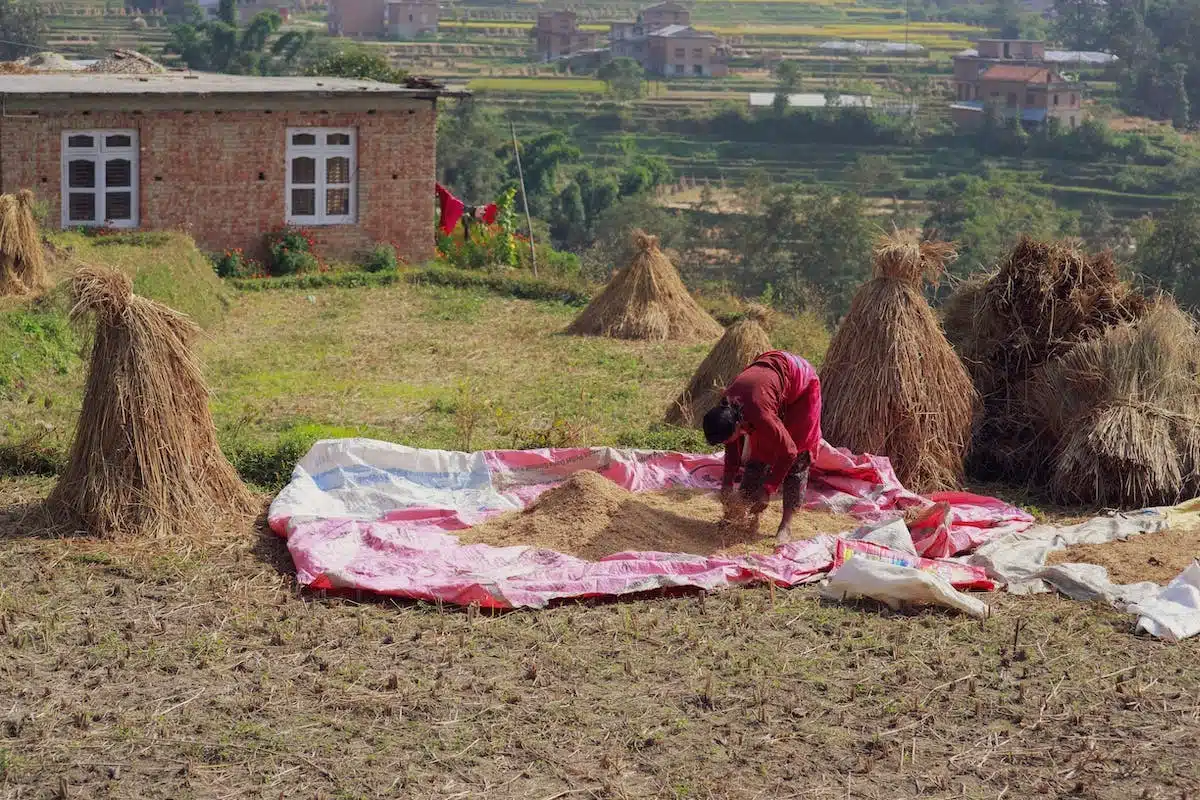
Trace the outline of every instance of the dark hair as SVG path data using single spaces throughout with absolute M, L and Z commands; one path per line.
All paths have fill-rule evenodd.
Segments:
M 709 445 L 717 445 L 725 442 L 734 435 L 737 427 L 742 421 L 742 408 L 738 405 L 731 405 L 727 399 L 722 399 L 721 403 L 706 413 L 703 418 L 702 425 L 706 440 Z

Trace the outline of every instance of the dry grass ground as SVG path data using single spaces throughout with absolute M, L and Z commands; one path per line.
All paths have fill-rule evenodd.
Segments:
M 0 522 L 0 798 L 63 798 L 687 798 L 1188 798 L 1200 791 L 1200 679 L 1195 642 L 1174 646 L 1132 636 L 1127 616 L 1053 597 L 995 597 L 996 613 L 985 625 L 942 613 L 895 614 L 874 606 L 822 603 L 814 591 L 737 590 L 715 595 L 569 605 L 541 612 L 488 615 L 431 606 L 297 594 L 283 544 L 260 529 L 201 536 L 171 552 L 133 545 L 33 538 L 9 515 Z M 0 481 L 0 504 L 11 507 L 44 495 L 47 481 Z

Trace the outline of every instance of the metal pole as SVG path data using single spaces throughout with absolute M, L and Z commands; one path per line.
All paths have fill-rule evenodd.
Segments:
M 515 122 L 510 122 L 514 151 L 518 172 L 525 215 L 527 219 L 527 226 L 531 256 L 532 273 L 534 277 L 538 277 L 535 245 L 527 194 L 523 176 L 523 172 L 515 128 Z

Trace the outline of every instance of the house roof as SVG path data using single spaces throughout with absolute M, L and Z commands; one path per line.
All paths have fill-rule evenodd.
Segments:
M 1049 83 L 1051 76 L 1048 70 L 1044 67 L 1011 65 L 1005 64 L 999 64 L 990 67 L 980 76 L 981 80 L 1012 81 L 1018 81 L 1026 83 Z
M 432 99 L 441 96 L 464 96 L 469 93 L 462 87 L 442 86 L 417 79 L 407 85 L 384 83 L 371 80 L 321 77 L 268 77 L 182 72 L 162 74 L 136 74 L 68 73 L 21 75 L 8 75 L 0 84 L 0 95 L 75 97 L 95 96 L 116 97 L 222 97 L 275 95 L 299 98 L 310 97 L 364 97 Z
M 646 35 L 650 37 L 674 38 L 678 37 L 683 38 L 718 38 L 715 34 L 705 31 L 700 31 L 690 26 L 682 25 L 671 25 L 650 32 Z

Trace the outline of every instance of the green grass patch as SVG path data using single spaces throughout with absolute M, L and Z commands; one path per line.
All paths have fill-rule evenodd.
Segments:
M 531 77 L 481 77 L 469 81 L 468 89 L 478 92 L 504 92 L 523 93 L 566 92 L 592 94 L 603 94 L 607 88 L 605 83 L 598 80 L 585 78 Z

